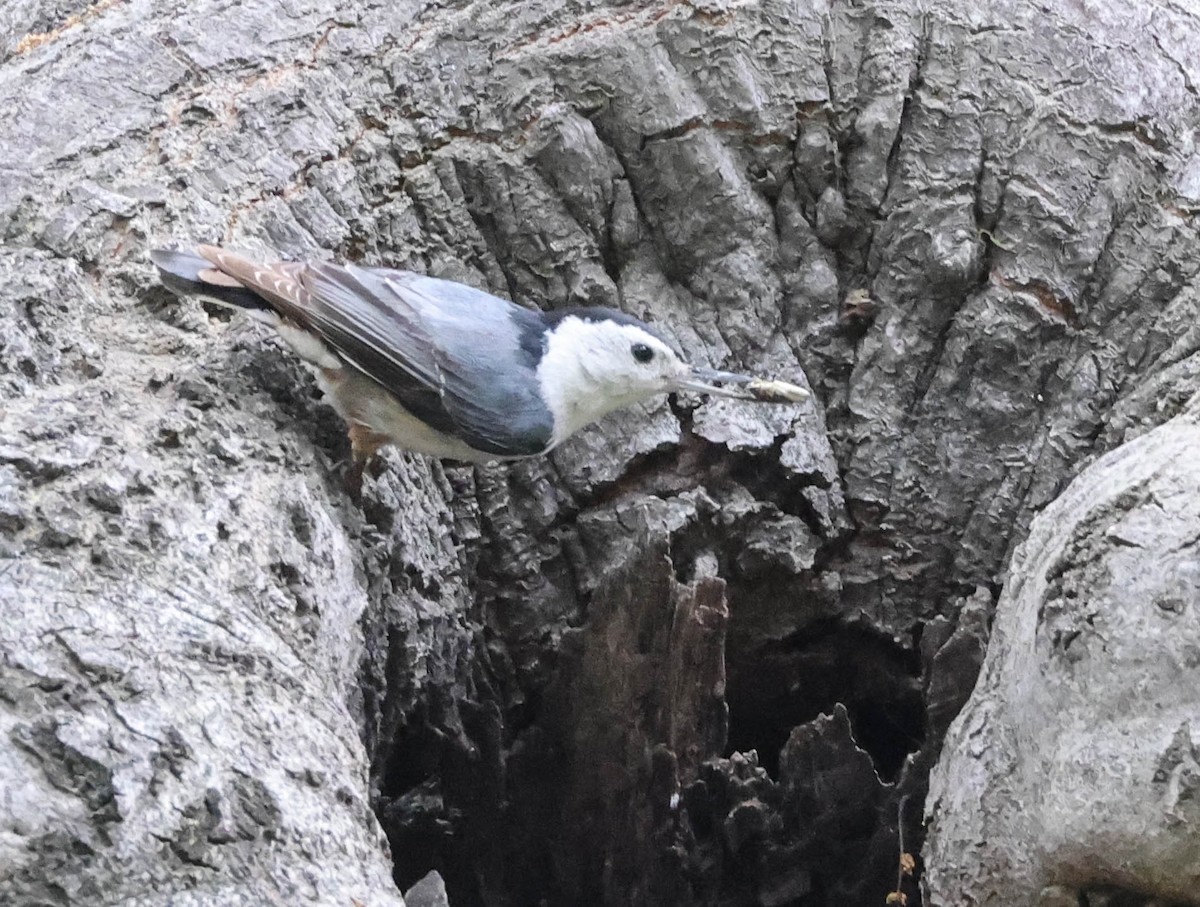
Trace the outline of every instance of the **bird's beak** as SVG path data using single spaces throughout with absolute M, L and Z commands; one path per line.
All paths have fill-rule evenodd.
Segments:
M 752 379 L 748 376 L 701 367 L 692 367 L 690 374 L 678 381 L 678 387 L 682 390 L 727 397 L 735 399 L 752 400 L 757 399 L 747 388 Z
M 688 375 L 677 382 L 678 389 L 742 400 L 769 403 L 801 403 L 811 396 L 806 389 L 791 383 L 750 377 L 740 374 L 699 367 L 693 367 Z

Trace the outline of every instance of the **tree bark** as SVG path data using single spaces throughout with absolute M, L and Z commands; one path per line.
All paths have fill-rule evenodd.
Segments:
M 399 893 L 436 868 L 454 904 L 878 904 L 895 882 L 898 817 L 911 850 L 921 847 L 920 803 L 948 726 L 971 692 L 1010 555 L 1031 522 L 1089 459 L 1170 418 L 1200 386 L 1196 293 L 1200 268 L 1199 19 L 1178 3 L 876 2 L 442 3 L 300 0 L 271 4 L 18 0 L 0 8 L 0 317 L 0 765 L 9 790 L 0 813 L 0 901 L 16 904 L 401 903 Z M 817 403 L 806 410 L 680 399 L 616 415 L 543 460 L 471 469 L 390 451 L 368 470 L 360 500 L 342 490 L 343 430 L 299 365 L 259 329 L 168 297 L 154 279 L 147 248 L 218 241 L 257 255 L 335 258 L 418 269 L 544 307 L 601 302 L 657 321 L 697 359 L 811 384 Z
M 1016 554 L 979 684 L 947 738 L 944 757 L 933 774 L 930 795 L 929 885 L 937 903 L 1056 905 L 1112 901 L 1119 903 L 1196 903 L 1200 874 L 1200 842 L 1192 829 L 1198 810 L 1200 746 L 1195 737 L 1198 652 L 1194 613 L 1200 602 L 1200 579 L 1195 550 L 1200 531 L 1196 452 L 1200 434 L 1200 399 L 1187 412 L 1105 456 L 1083 472 L 1056 501 L 1036 518 L 1030 535 Z

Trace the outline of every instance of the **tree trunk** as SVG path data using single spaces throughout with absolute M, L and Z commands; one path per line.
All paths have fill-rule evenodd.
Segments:
M 0 902 L 15 904 L 390 904 L 432 868 L 444 876 L 454 907 L 537 904 L 879 905 L 895 883 L 898 819 L 910 851 L 922 846 L 921 804 L 946 731 L 974 685 L 1009 557 L 1030 523 L 1090 458 L 1171 417 L 1198 386 L 1200 19 L 1180 5 L 887 2 L 438 3 L 302 0 L 279 3 L 7 0 L 0 16 L 0 574 L 0 778 Z M 811 383 L 817 402 L 807 409 L 679 399 L 613 416 L 545 459 L 473 469 L 389 451 L 369 468 L 359 499 L 342 489 L 343 429 L 298 363 L 257 327 L 168 297 L 155 280 L 146 249 L 200 240 L 287 259 L 319 256 L 404 267 L 463 281 L 535 306 L 605 303 L 658 322 L 698 360 Z
M 1200 886 L 1200 840 L 1193 829 L 1200 814 L 1200 740 L 1196 740 L 1198 640 L 1195 624 L 1200 597 L 1200 500 L 1196 452 L 1200 439 L 1200 402 L 1195 401 L 1188 412 L 1111 453 L 1086 470 L 1034 521 L 1032 532 L 1015 556 L 979 684 L 947 738 L 944 756 L 933 774 L 930 795 L 929 883 L 937 903 L 1071 905 L 1197 903 Z

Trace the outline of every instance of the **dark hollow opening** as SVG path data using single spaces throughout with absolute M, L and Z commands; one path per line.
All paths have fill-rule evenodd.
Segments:
M 452 903 L 468 904 L 478 901 L 478 894 L 470 883 L 474 873 L 469 861 L 465 859 L 458 822 L 460 815 L 448 802 L 444 793 L 442 764 L 445 749 L 441 736 L 421 722 L 413 721 L 398 728 L 390 745 L 386 766 L 382 774 L 377 813 L 393 854 L 393 879 L 403 892 L 432 870 L 437 870 L 445 881 Z
M 730 715 L 729 752 L 757 750 L 761 764 L 777 779 L 780 754 L 793 728 L 829 713 L 839 701 L 848 709 L 856 743 L 870 755 L 882 782 L 894 782 L 907 756 L 921 747 L 925 734 L 925 712 L 920 681 L 919 654 L 869 630 L 827 621 L 777 642 L 731 657 L 728 669 L 727 696 Z

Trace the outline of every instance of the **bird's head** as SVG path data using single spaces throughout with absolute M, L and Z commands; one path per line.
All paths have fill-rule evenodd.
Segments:
M 555 444 L 615 409 L 662 394 L 685 390 L 739 399 L 760 399 L 748 392 L 749 376 L 689 365 L 679 351 L 656 330 L 640 320 L 614 310 L 584 309 L 555 313 L 548 323 L 538 375 L 542 396 L 555 417 Z

